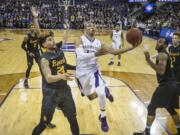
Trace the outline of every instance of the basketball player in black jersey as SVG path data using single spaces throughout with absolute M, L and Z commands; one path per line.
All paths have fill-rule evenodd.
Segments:
M 67 80 L 72 80 L 72 75 L 68 73 L 67 74 L 67 70 L 75 70 L 75 66 L 70 65 L 66 63 L 66 60 L 63 51 L 60 51 L 55 42 L 52 33 L 49 34 L 40 38 L 40 40 L 41 44 L 47 49 L 41 57 L 40 64 L 41 62 L 42 84 L 43 98 L 42 102 L 41 115 L 40 123 L 35 127 L 32 133 L 32 135 L 40 135 L 49 125 L 53 117 L 54 112 L 56 107 L 60 108 L 64 114 L 67 118 L 70 125 L 71 131 L 73 135 L 79 135 L 79 128 L 76 117 L 76 111 L 75 104 L 72 97 L 71 90 L 68 84 L 67 85 Z M 34 17 L 34 23 L 39 32 L 40 28 L 39 30 L 38 18 L 38 14 L 34 7 L 32 9 L 32 13 Z
M 172 38 L 173 45 L 168 48 L 169 54 L 171 58 L 172 64 L 172 68 L 174 72 L 176 80 L 178 83 L 179 85 L 180 83 L 180 32 L 174 32 L 173 35 L 173 40 Z
M 157 58 L 156 60 L 156 64 L 151 61 L 149 52 L 147 51 L 144 52 L 147 63 L 151 66 L 151 68 L 155 70 L 156 71 L 157 79 L 157 80 L 159 84 L 154 93 L 153 94 L 151 101 L 148 107 L 148 114 L 147 118 L 146 127 L 144 131 L 143 132 L 135 133 L 133 134 L 136 135 L 150 135 L 150 132 L 151 126 L 155 118 L 157 108 L 166 108 L 172 117 L 176 125 L 177 129 L 177 135 L 179 135 L 180 133 L 180 122 L 179 117 L 176 111 L 175 112 L 175 108 L 179 108 L 179 103 L 177 96 L 177 87 L 174 75 L 172 70 L 170 66 L 171 64 L 170 56 L 168 54 L 165 49 L 167 45 L 167 43 L 165 39 L 159 39 L 157 42 L 156 49 L 158 52 Z
M 36 31 L 35 30 L 35 26 L 32 24 L 30 24 L 30 31 L 24 39 L 21 46 L 23 50 L 24 49 L 26 51 L 27 59 L 27 65 L 28 67 L 26 71 L 26 74 L 24 82 L 24 86 L 25 88 L 29 88 L 28 81 L 29 76 L 33 63 L 34 59 L 39 66 L 39 63 L 41 52 L 38 40 L 38 35 Z
M 72 80 L 71 76 L 72 75 L 67 73 L 68 68 L 69 69 L 74 69 L 76 68 L 72 66 L 67 64 L 64 55 L 64 53 L 58 49 L 56 49 L 56 46 L 53 37 L 49 36 L 45 36 L 42 42 L 45 48 L 46 46 L 47 50 L 42 56 L 41 62 L 42 74 L 43 78 L 42 83 L 43 96 L 41 112 L 41 118 L 40 122 L 33 131 L 32 135 L 38 135 L 43 132 L 43 131 L 51 121 L 56 107 L 60 107 L 64 114 L 67 118 L 70 124 L 71 131 L 73 135 L 79 135 L 79 128 L 76 117 L 76 110 L 74 102 L 72 97 L 71 90 L 67 83 L 67 80 Z
M 45 129 L 47 124 L 49 124 L 53 116 L 54 111 L 56 106 L 60 107 L 63 112 L 68 119 L 69 123 L 70 121 L 71 129 L 73 135 L 77 135 L 79 134 L 79 130 L 76 118 L 75 107 L 74 101 L 73 101 L 71 93 L 70 88 L 67 84 L 67 80 L 71 80 L 71 74 L 67 74 L 67 69 L 75 69 L 75 67 L 70 65 L 66 64 L 66 60 L 64 56 L 64 53 L 58 49 L 56 49 L 56 45 L 52 36 L 48 35 L 42 39 L 40 39 L 44 41 L 41 41 L 47 49 L 47 50 L 42 56 L 41 63 L 43 79 L 42 84 L 43 92 L 43 96 L 41 118 L 40 124 L 36 127 L 33 133 L 33 135 L 39 134 Z

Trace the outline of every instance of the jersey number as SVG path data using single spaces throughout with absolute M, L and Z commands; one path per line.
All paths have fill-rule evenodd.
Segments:
M 58 73 L 62 73 L 61 74 L 65 73 L 64 66 L 60 66 L 62 67 L 57 67 L 57 69 Z

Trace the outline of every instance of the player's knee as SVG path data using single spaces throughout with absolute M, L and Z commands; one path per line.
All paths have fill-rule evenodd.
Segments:
M 97 93 L 95 92 L 87 96 L 89 100 L 95 100 L 93 99 L 97 98 Z
M 148 115 L 153 116 L 155 116 L 156 111 L 156 107 L 154 105 L 150 104 L 148 107 Z
M 106 96 L 105 91 L 105 86 L 100 86 L 96 88 L 96 92 L 98 96 L 98 97 L 102 97 Z
M 72 121 L 76 120 L 76 112 L 74 111 L 72 112 L 66 113 L 65 116 L 68 120 L 68 121 Z

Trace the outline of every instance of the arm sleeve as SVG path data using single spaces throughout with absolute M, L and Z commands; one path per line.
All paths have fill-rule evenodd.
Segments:
M 68 70 L 76 70 L 76 66 L 70 65 L 71 64 L 66 64 L 67 71 Z

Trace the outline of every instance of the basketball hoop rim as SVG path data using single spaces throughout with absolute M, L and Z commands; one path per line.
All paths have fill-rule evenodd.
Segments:
M 74 2 L 73 4 L 69 3 L 72 1 L 68 0 L 64 0 L 63 3 L 64 4 L 59 4 L 59 6 L 67 8 L 70 7 L 74 6 Z

